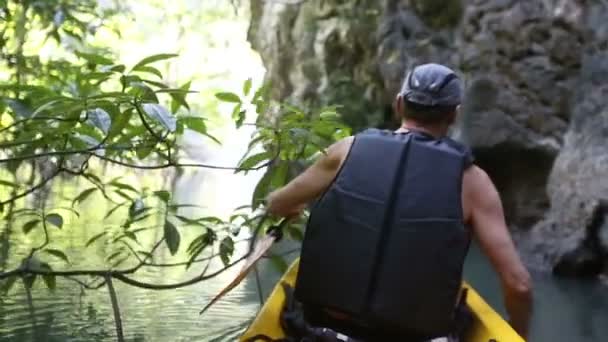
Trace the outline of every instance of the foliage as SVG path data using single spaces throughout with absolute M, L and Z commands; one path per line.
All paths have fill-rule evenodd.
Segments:
M 20 222 L 23 234 L 39 237 L 42 242 L 30 252 L 18 268 L 0 274 L 0 294 L 8 292 L 18 278 L 29 289 L 39 277 L 50 290 L 56 287 L 56 276 L 68 277 L 84 288 L 98 288 L 105 285 L 109 277 L 143 288 L 168 289 L 190 285 L 217 275 L 243 258 L 234 254 L 240 231 L 247 229 L 254 233 L 249 243 L 273 221 L 265 219 L 263 203 L 268 193 L 284 184 L 331 143 L 350 134 L 350 129 L 343 124 L 335 106 L 312 110 L 286 103 L 275 103 L 269 98 L 270 84 L 254 89 L 251 79 L 246 80 L 238 92 L 218 92 L 215 98 L 233 105 L 232 118 L 236 127 L 253 124 L 256 128 L 246 153 L 236 167 L 181 162 L 179 139 L 187 129 L 201 134 L 210 143 L 221 143 L 207 131 L 205 116 L 192 112 L 188 100 L 190 83 L 173 85 L 166 81 L 157 65 L 177 55 L 165 52 L 144 58 L 133 65 L 121 65 L 110 52 L 88 45 L 87 39 L 117 8 L 101 10 L 95 0 L 71 2 L 59 0 L 37 1 L 0 0 L 0 19 L 6 23 L 0 31 L 0 49 L 10 80 L 0 85 L 0 164 L 7 172 L 0 174 L 0 218 L 7 222 Z M 240 173 L 256 170 L 266 170 L 253 192 L 251 205 L 236 209 L 229 219 L 207 216 L 194 218 L 181 215 L 179 209 L 189 205 L 173 202 L 171 192 L 163 189 L 138 189 L 120 177 L 108 179 L 102 167 L 109 164 L 142 170 L 193 167 L 225 169 Z M 103 221 L 119 217 L 121 222 L 90 238 L 84 248 L 90 248 L 101 243 L 117 246 L 106 259 L 107 269 L 80 270 L 72 267 L 70 253 L 53 245 L 55 231 L 63 229 L 79 212 L 81 204 L 92 196 L 101 196 L 110 206 Z M 21 200 L 39 194 L 59 176 L 84 179 L 90 184 L 69 199 L 71 206 L 48 208 L 46 203 L 25 202 Z M 148 284 L 128 277 L 145 267 L 189 267 L 202 262 L 208 263 L 200 276 L 175 284 Z M 65 48 L 65 58 L 44 61 L 39 55 L 28 55 L 24 47 L 35 30 L 60 43 L 68 37 L 77 43 L 78 49 Z M 171 254 L 185 259 L 172 264 L 156 264 L 152 255 L 160 248 L 166 248 Z M 151 246 L 144 244 L 138 236 L 149 230 L 162 230 L 162 237 Z M 287 227 L 287 236 L 299 240 L 303 237 L 301 222 Z M 208 273 L 209 260 L 220 258 L 225 268 Z M 188 242 L 181 233 L 185 227 L 195 227 L 199 233 Z M 247 110 L 254 110 L 258 118 L 255 123 L 245 122 Z M 282 269 L 285 263 L 273 255 L 272 262 Z M 87 283 L 74 277 L 89 277 Z M 160 225 L 153 219 L 161 217 Z

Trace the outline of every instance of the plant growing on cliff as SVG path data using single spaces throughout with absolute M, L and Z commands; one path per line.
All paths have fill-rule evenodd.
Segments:
M 235 126 L 252 125 L 256 128 L 247 152 L 237 165 L 214 165 L 184 161 L 180 139 L 188 131 L 198 132 L 209 144 L 221 142 L 209 133 L 205 118 L 191 109 L 188 96 L 194 92 L 188 84 L 172 84 L 165 80 L 157 64 L 174 58 L 176 54 L 162 53 L 146 57 L 131 65 L 120 64 L 109 52 L 89 45 L 87 39 L 116 9 L 101 10 L 94 0 L 76 2 L 56 1 L 0 1 L 0 19 L 6 23 L 0 31 L 0 50 L 5 64 L 1 70 L 9 78 L 0 87 L 0 218 L 7 227 L 0 239 L 0 243 L 7 244 L 11 230 L 18 227 L 34 244 L 19 265 L 7 265 L 5 259 L 0 261 L 0 297 L 7 294 L 16 284 L 21 283 L 29 295 L 32 287 L 41 282 L 51 290 L 55 289 L 58 277 L 75 283 L 83 289 L 109 288 L 119 340 L 123 340 L 122 323 L 113 283 L 117 280 L 132 286 L 155 290 L 168 290 L 190 285 L 212 278 L 243 260 L 248 254 L 236 255 L 235 245 L 241 243 L 254 244 L 257 233 L 262 232 L 273 222 L 263 214 L 263 200 L 269 191 L 286 183 L 296 170 L 335 140 L 351 133 L 341 122 L 335 107 L 308 110 L 285 103 L 274 103 L 269 97 L 269 84 L 253 90 L 251 79 L 245 81 L 241 91 L 216 93 L 217 100 L 234 104 L 233 117 Z M 170 191 L 161 187 L 140 188 L 123 177 L 110 177 L 104 170 L 111 166 L 128 170 L 182 170 L 186 168 L 210 168 L 242 173 L 254 170 L 266 170 L 257 185 L 250 206 L 239 208 L 227 220 L 211 216 L 193 217 L 183 215 L 180 209 L 192 205 L 175 202 Z M 88 253 L 96 246 L 103 246 L 109 251 L 104 258 L 105 267 L 85 269 L 76 268 L 71 252 L 59 246 L 60 234 L 80 216 L 83 202 L 94 197 L 99 207 L 108 206 L 103 219 L 104 231 L 90 237 L 82 249 Z M 76 49 L 64 49 L 65 58 L 47 61 L 37 55 L 28 55 L 24 49 L 35 32 L 60 42 L 68 37 L 76 42 Z M 199 276 L 170 284 L 147 283 L 136 279 L 137 274 L 147 268 L 200 267 Z M 56 205 L 49 202 L 49 186 L 63 180 L 81 180 L 77 193 L 65 194 L 68 205 Z M 155 253 L 164 248 L 180 259 L 172 264 L 155 261 Z M 301 239 L 301 227 L 296 224 L 288 228 L 288 236 Z M 259 116 L 255 123 L 245 122 L 247 108 L 252 108 Z M 183 234 L 184 227 L 195 227 L 198 233 L 188 241 Z M 149 231 L 161 232 L 156 240 L 144 241 L 142 234 Z M 238 241 L 239 231 L 245 227 L 253 232 L 252 236 Z M 209 265 L 217 258 L 223 265 L 214 270 Z

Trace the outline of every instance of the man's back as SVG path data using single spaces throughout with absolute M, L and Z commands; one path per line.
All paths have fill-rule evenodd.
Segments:
M 473 236 L 489 259 L 500 277 L 507 310 L 514 328 L 525 337 L 527 333 L 532 304 L 530 276 L 520 260 L 507 229 L 502 206 L 497 190 L 488 176 L 481 168 L 473 165 L 466 169 L 462 175 L 461 194 L 462 220 L 471 227 Z M 451 69 L 435 64 L 427 64 L 415 68 L 404 80 L 402 89 L 395 99 L 395 111 L 402 119 L 401 133 L 408 130 L 421 131 L 438 139 L 446 136 L 449 126 L 454 122 L 462 96 L 462 86 L 457 76 Z M 305 205 L 321 195 L 332 183 L 347 159 L 354 140 L 353 136 L 334 143 L 318 161 L 283 188 L 276 191 L 269 196 L 268 207 L 269 212 L 281 216 L 288 217 L 298 215 Z M 428 185 L 428 191 L 432 191 L 432 185 Z
M 473 165 L 464 171 L 462 179 L 462 201 L 463 219 L 472 229 L 472 233 L 483 251 L 489 259 L 500 277 L 505 297 L 505 301 L 513 326 L 523 335 L 527 335 L 530 306 L 530 279 L 526 270 L 520 261 L 511 239 L 505 223 L 503 211 L 499 195 L 488 175 L 479 167 Z M 294 195 L 287 198 L 280 198 L 281 191 L 270 196 L 269 211 L 279 215 L 288 216 L 296 212 L 290 212 L 293 203 L 297 203 L 306 198 L 315 198 L 321 195 L 330 185 L 345 162 L 354 141 L 353 137 L 348 137 L 336 143 L 326 150 L 326 154 L 312 167 L 295 179 L 283 190 Z

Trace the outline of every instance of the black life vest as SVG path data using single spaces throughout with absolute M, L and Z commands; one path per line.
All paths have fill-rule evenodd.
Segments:
M 400 133 L 371 129 L 356 135 L 348 155 L 336 178 L 312 209 L 302 247 L 295 296 L 302 303 L 347 314 L 349 318 L 373 329 L 400 331 L 432 337 L 448 335 L 454 328 L 456 305 L 461 287 L 463 264 L 471 239 L 463 221 L 461 193 L 463 171 L 472 164 L 472 156 L 468 148 L 448 138 L 436 139 L 423 133 L 414 132 Z

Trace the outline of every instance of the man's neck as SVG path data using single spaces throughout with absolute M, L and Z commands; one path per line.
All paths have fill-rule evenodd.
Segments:
M 426 133 L 431 135 L 436 138 L 440 138 L 444 137 L 447 133 L 447 129 L 442 125 L 433 125 L 435 126 L 427 125 L 422 125 L 418 123 L 408 120 L 403 120 L 401 127 L 396 131 L 400 132 L 405 131 L 418 131 Z

